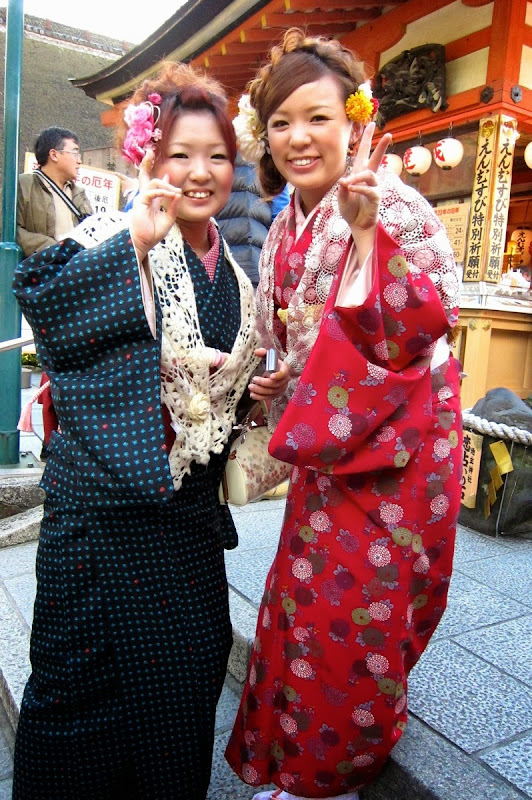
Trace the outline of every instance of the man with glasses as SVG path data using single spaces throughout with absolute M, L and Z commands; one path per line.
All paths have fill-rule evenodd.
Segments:
M 32 174 L 19 174 L 17 212 L 17 239 L 25 257 L 57 243 L 84 218 L 93 213 L 90 203 L 83 189 L 75 184 L 82 158 L 77 135 L 67 129 L 52 127 L 42 131 L 35 142 L 34 149 L 38 167 Z M 52 432 L 58 428 L 58 422 L 53 404 L 47 375 L 43 373 L 41 387 L 46 386 L 37 399 L 43 406 L 43 420 L 44 436 L 40 459 L 45 460 L 48 454 L 48 445 Z
M 93 213 L 88 199 L 83 189 L 76 186 L 81 158 L 78 136 L 67 129 L 52 127 L 41 132 L 35 143 L 34 150 L 39 168 L 31 174 L 19 175 L 18 188 L 17 219 L 17 239 L 25 257 L 54 244 L 83 219 Z

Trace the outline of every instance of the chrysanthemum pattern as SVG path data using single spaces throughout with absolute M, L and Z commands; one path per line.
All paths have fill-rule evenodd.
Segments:
M 374 288 L 362 306 L 340 312 L 334 305 L 335 283 L 319 318 L 319 335 L 313 339 L 300 311 L 300 300 L 311 283 L 307 262 L 292 284 L 295 294 L 289 305 L 300 314 L 283 332 L 280 349 L 289 342 L 288 360 L 302 381 L 316 392 L 310 405 L 299 405 L 307 390 L 288 403 L 272 437 L 272 451 L 295 464 L 279 546 L 266 584 L 251 661 L 258 677 L 253 687 L 247 682 L 227 758 L 242 778 L 246 763 L 258 771 L 260 784 L 290 785 L 289 791 L 297 796 L 333 796 L 355 790 L 375 778 L 407 723 L 407 676 L 428 642 L 444 609 L 452 561 L 455 523 L 459 505 L 460 454 L 459 365 L 450 360 L 430 373 L 417 359 L 418 348 L 441 336 L 456 311 L 441 290 L 451 252 L 440 238 L 441 225 L 421 203 L 392 185 L 386 198 L 395 200 L 396 242 L 383 235 L 377 246 L 380 256 Z M 436 253 L 430 270 L 440 279 L 434 283 L 412 260 L 420 246 Z M 290 254 L 281 244 L 275 275 L 278 289 L 287 280 L 286 261 Z M 283 713 L 296 722 L 297 732 L 288 734 L 279 723 Z M 309 246 L 304 234 L 290 246 L 297 249 Z M 341 230 L 330 223 L 329 235 Z M 260 623 L 266 616 L 271 624 L 266 628 Z M 255 736 L 249 747 L 245 733 Z

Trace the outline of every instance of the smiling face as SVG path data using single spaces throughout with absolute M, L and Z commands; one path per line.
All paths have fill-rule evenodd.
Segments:
M 267 123 L 268 139 L 272 158 L 278 170 L 284 178 L 299 190 L 304 212 L 308 214 L 345 172 L 346 158 L 353 127 L 346 114 L 344 101 L 338 81 L 329 74 L 318 80 L 301 86 L 289 95 L 271 115 Z
M 186 239 L 191 243 L 206 232 L 210 217 L 215 216 L 227 202 L 232 187 L 233 169 L 221 129 L 214 115 L 208 111 L 185 111 L 179 115 L 171 127 L 164 152 L 154 166 L 152 177 L 161 178 L 166 174 L 171 184 L 182 189 L 183 194 L 179 202 L 176 220 Z

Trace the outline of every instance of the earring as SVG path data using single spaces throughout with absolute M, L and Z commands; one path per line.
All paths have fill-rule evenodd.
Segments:
M 353 161 L 353 157 L 350 149 L 347 151 L 345 165 L 345 170 L 344 174 L 347 175 L 350 173 L 352 167 Z

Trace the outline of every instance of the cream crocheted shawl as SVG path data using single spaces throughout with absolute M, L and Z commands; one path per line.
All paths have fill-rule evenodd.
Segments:
M 200 329 L 193 284 L 185 257 L 182 233 L 176 224 L 166 237 L 150 251 L 149 258 L 152 276 L 162 314 L 161 399 L 168 408 L 176 437 L 169 459 L 174 488 L 179 490 L 184 474 L 190 473 L 192 462 L 207 464 L 211 453 L 221 453 L 233 426 L 238 402 L 258 361 L 253 355 L 258 340 L 255 328 L 256 312 L 252 285 L 243 271 L 236 263 L 224 243 L 225 252 L 237 279 L 240 293 L 240 326 L 231 354 L 219 368 L 210 370 L 216 359 L 215 351 L 205 346 Z M 127 227 L 128 214 L 115 212 L 104 215 L 92 215 L 68 234 L 86 248 L 94 247 Z

